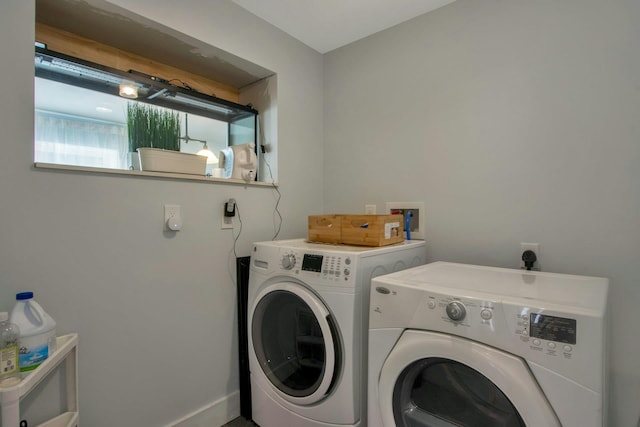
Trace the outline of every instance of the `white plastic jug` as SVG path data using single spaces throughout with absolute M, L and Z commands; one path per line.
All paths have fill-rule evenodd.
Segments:
M 10 317 L 10 321 L 18 326 L 20 332 L 19 347 L 20 345 L 19 363 L 20 371 L 23 378 L 29 373 L 35 369 L 56 350 L 56 323 L 42 308 L 33 298 L 33 292 L 21 292 L 16 295 L 16 303 L 11 312 Z

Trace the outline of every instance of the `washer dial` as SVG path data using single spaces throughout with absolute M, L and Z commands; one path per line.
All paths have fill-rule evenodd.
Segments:
M 466 309 L 463 303 L 456 301 L 454 301 L 449 303 L 446 307 L 446 312 L 448 316 L 451 320 L 457 321 L 461 321 L 465 318 L 466 314 Z
M 281 263 L 283 268 L 286 270 L 290 270 L 295 266 L 296 262 L 296 258 L 294 254 L 285 254 L 282 259 Z

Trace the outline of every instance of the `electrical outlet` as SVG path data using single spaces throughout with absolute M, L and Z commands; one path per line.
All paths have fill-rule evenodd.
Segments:
M 221 229 L 233 229 L 233 218 L 236 213 L 236 203 L 235 199 L 231 198 L 224 202 L 223 207 L 221 222 Z
M 536 261 L 533 266 L 532 270 L 540 271 L 540 247 L 539 243 L 520 243 L 520 251 L 519 255 L 520 263 L 520 269 L 526 269 L 525 263 L 522 260 L 522 255 L 525 251 L 529 250 L 535 253 L 536 257 Z
M 376 214 L 377 208 L 378 207 L 374 204 L 366 204 L 365 207 L 365 214 L 372 215 Z
M 181 218 L 181 210 L 179 205 L 164 205 L 164 224 L 163 231 L 171 231 L 168 225 L 170 220 L 177 218 Z
M 233 217 L 228 217 L 223 215 L 221 219 L 221 229 L 233 229 Z
M 385 213 L 388 214 L 396 213 L 405 216 L 411 210 L 411 217 L 409 223 L 410 239 L 423 240 L 425 239 L 425 216 L 424 212 L 425 206 L 423 202 L 387 202 L 385 205 Z

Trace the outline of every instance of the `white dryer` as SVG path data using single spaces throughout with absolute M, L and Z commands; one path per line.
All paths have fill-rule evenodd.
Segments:
M 449 427 L 491 427 L 502 426 L 555 427 L 601 427 L 606 424 L 606 338 L 608 279 L 437 262 L 373 279 L 371 288 L 369 344 L 369 427 Z
M 251 257 L 248 296 L 248 325 L 249 359 L 253 420 L 262 427 L 294 427 L 365 426 L 366 404 L 368 303 L 370 284 L 373 277 L 424 264 L 426 255 L 425 243 L 421 241 L 409 241 L 396 245 L 373 248 L 309 243 L 301 239 L 255 243 Z

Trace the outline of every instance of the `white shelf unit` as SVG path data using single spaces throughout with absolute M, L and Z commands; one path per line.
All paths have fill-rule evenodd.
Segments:
M 38 427 L 78 427 L 79 407 L 78 401 L 77 348 L 78 337 L 75 333 L 57 337 L 57 350 L 17 385 L 4 388 L 0 387 L 0 402 L 2 410 L 2 427 L 20 427 L 20 399 L 28 394 L 45 378 L 55 370 L 62 362 L 66 363 L 65 370 L 67 411 L 39 425 Z

